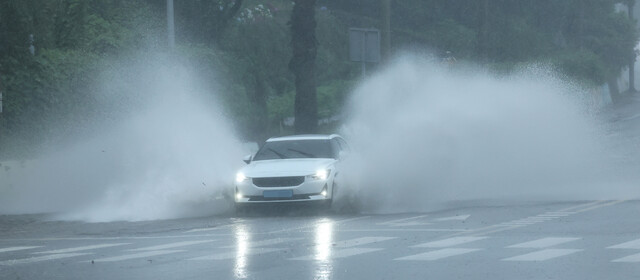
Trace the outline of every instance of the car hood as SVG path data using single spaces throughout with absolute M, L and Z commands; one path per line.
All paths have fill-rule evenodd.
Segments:
M 333 159 L 322 159 L 313 158 L 309 159 L 286 159 L 268 160 L 254 161 L 240 170 L 249 178 L 256 177 L 265 177 L 288 176 L 304 176 L 314 174 L 318 169 L 327 168 L 337 160 Z

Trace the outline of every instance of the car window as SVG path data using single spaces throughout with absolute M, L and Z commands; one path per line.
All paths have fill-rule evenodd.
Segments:
M 335 158 L 335 155 L 329 140 L 322 139 L 320 140 L 292 140 L 280 141 L 266 142 L 253 159 L 255 161 L 277 159 L 308 158 Z

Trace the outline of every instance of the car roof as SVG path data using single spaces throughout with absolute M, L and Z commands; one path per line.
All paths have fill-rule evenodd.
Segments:
M 340 136 L 336 134 L 304 134 L 300 135 L 292 135 L 288 136 L 276 137 L 269 138 L 266 142 L 284 141 L 297 140 L 327 140 L 335 138 Z

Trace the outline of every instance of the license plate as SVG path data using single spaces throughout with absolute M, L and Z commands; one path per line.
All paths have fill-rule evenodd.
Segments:
M 291 198 L 293 195 L 293 191 L 291 190 L 271 190 L 269 191 L 264 191 L 263 193 L 263 197 L 268 198 Z

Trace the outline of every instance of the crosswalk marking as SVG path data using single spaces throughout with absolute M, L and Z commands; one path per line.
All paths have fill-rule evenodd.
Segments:
M 581 249 L 546 249 L 526 254 L 508 258 L 503 259 L 503 261 L 543 261 L 563 256 L 571 254 L 582 251 Z
M 22 250 L 26 250 L 30 249 L 39 248 L 43 246 L 20 246 L 18 247 L 12 247 L 4 248 L 0 248 L 0 253 L 16 251 Z
M 640 262 L 640 253 L 636 254 L 613 260 L 612 262 L 631 262 L 633 263 Z
M 342 249 L 332 251 L 329 256 L 332 259 L 336 259 L 349 257 L 362 254 L 383 250 L 382 248 L 348 248 Z M 314 255 L 307 256 L 300 257 L 288 259 L 290 260 L 303 261 L 315 260 L 318 258 Z
M 180 252 L 184 252 L 184 250 L 159 250 L 157 251 L 147 251 L 139 253 L 123 255 L 120 256 L 110 257 L 98 259 L 93 260 L 93 261 L 98 262 L 113 262 L 127 260 L 132 259 L 143 258 L 161 255 L 176 253 Z
M 236 251 L 232 251 L 226 252 L 210 255 L 194 258 L 188 260 L 219 260 L 234 259 L 240 255 L 245 256 L 263 254 L 272 252 L 286 250 L 283 248 L 252 248 L 244 252 L 240 253 Z
M 89 253 L 68 253 L 66 254 L 55 254 L 21 259 L 12 260 L 0 261 L 0 266 L 7 266 L 20 264 L 24 264 L 43 261 L 59 259 L 64 258 L 68 258 L 78 256 L 91 254 Z
M 179 242 L 160 245 L 147 247 L 140 248 L 128 250 L 129 251 L 152 251 L 168 249 L 198 244 L 212 242 L 216 240 L 200 240 L 198 241 L 185 241 Z
M 564 243 L 574 241 L 582 238 L 564 237 L 566 238 L 558 237 L 547 237 L 549 238 L 544 238 L 531 241 L 508 246 L 508 248 L 545 248 L 550 247 Z
M 640 239 L 636 239 L 638 240 L 635 240 L 627 242 L 612 246 L 606 248 L 617 249 L 640 249 Z
M 303 238 L 274 238 L 276 239 L 271 239 L 252 242 L 249 242 L 247 245 L 251 247 L 261 247 L 274 245 L 291 241 L 301 240 Z M 228 245 L 221 248 L 234 248 L 237 246 L 235 245 Z
M 353 248 L 357 246 L 362 246 L 375 243 L 393 239 L 395 239 L 398 237 L 387 237 L 371 236 L 363 237 L 340 241 L 335 243 L 330 250 L 328 254 L 332 259 L 343 258 L 382 250 L 382 248 Z M 314 260 L 319 257 L 315 255 L 310 255 L 289 259 L 292 260 Z
M 480 236 L 461 236 L 459 237 L 454 237 L 436 241 L 429 242 L 413 246 L 411 247 L 419 247 L 440 248 L 449 247 L 480 240 L 485 239 L 488 237 Z
M 415 222 L 412 220 L 416 220 L 424 218 L 428 216 L 429 215 L 420 215 L 418 216 L 417 216 L 405 218 L 393 220 L 379 223 L 377 223 L 377 225 L 396 226 L 411 226 L 428 225 L 432 223 L 424 222 Z
M 358 238 L 337 242 L 334 247 L 341 248 L 345 248 L 357 246 L 360 246 L 368 244 L 380 242 L 393 239 L 395 239 L 398 237 L 360 237 L 362 238 Z
M 393 259 L 396 260 L 409 260 L 426 261 L 430 261 L 437 260 L 445 258 L 469 253 L 481 250 L 476 248 L 447 248 L 428 252 L 409 256 Z
M 68 253 L 87 250 L 88 250 L 111 247 L 125 245 L 131 244 L 129 243 L 113 243 L 111 244 L 101 244 L 89 246 L 84 246 L 80 247 L 70 248 L 55 250 L 45 251 L 32 253 L 35 254 L 55 254 Z

